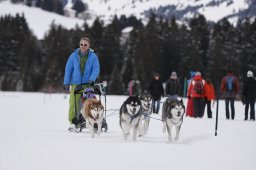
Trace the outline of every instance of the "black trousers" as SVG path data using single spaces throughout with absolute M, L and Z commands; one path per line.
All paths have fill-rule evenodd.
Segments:
M 204 108 L 207 106 L 207 114 L 208 118 L 212 118 L 212 114 L 211 105 L 211 100 L 209 100 L 205 99 Z
M 193 99 L 194 113 L 195 115 L 193 116 L 198 117 L 202 118 L 204 114 L 204 98 L 200 97 L 193 97 L 195 98 L 191 98 Z
M 229 103 L 230 103 L 231 111 L 231 118 L 234 119 L 235 117 L 235 112 L 234 103 L 234 99 L 225 99 L 225 103 L 226 113 L 226 118 L 229 119 L 230 117 L 229 107 Z
M 247 101 L 246 100 L 245 107 L 245 120 L 247 120 L 248 116 L 249 105 L 250 107 L 250 119 L 255 120 L 255 99 L 251 99 Z

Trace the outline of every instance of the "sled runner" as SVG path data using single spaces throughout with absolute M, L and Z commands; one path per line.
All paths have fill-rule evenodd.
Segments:
M 79 132 L 82 132 L 83 129 L 86 128 L 86 122 L 84 118 L 80 112 L 81 108 L 82 108 L 82 104 L 85 100 L 93 98 L 96 98 L 96 95 L 99 95 L 99 99 L 101 102 L 101 96 L 104 95 L 105 101 L 105 111 L 103 120 L 101 128 L 102 131 L 107 132 L 108 128 L 108 126 L 106 120 L 106 94 L 104 90 L 103 83 L 97 83 L 99 84 L 95 84 L 93 87 L 89 87 L 85 88 L 81 85 L 78 85 L 75 90 L 74 92 L 75 98 L 75 115 L 77 116 L 78 124 L 77 122 L 77 127 L 79 130 Z M 76 95 L 80 94 L 81 96 L 81 97 L 78 104 L 79 108 L 80 109 L 77 109 L 76 96 Z M 96 131 L 98 127 L 95 127 Z

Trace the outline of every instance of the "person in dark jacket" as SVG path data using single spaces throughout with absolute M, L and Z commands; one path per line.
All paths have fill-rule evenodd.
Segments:
M 152 105 L 153 109 L 153 113 L 159 114 L 158 113 L 160 108 L 160 104 L 161 96 L 164 96 L 164 89 L 161 81 L 160 80 L 160 75 L 157 73 L 155 73 L 153 77 L 153 79 L 150 84 L 149 87 L 149 91 L 151 95 L 153 100 Z
M 169 99 L 177 99 L 179 90 L 180 88 L 180 83 L 177 77 L 177 73 L 176 72 L 172 72 L 170 77 L 171 78 L 167 80 L 166 85 L 166 94 Z
M 247 120 L 248 118 L 248 114 L 249 106 L 250 104 L 250 120 L 256 121 L 255 120 L 255 109 L 256 91 L 256 81 L 254 77 L 253 78 L 253 73 L 252 71 L 248 71 L 247 73 L 247 77 L 244 83 L 244 85 L 242 91 L 242 101 L 244 105 L 245 103 L 245 119 L 243 120 Z
M 238 95 L 239 89 L 239 82 L 237 77 L 233 75 L 233 73 L 230 69 L 227 73 L 227 75 L 223 78 L 221 82 L 221 86 L 220 88 L 222 96 L 225 100 L 226 118 L 229 119 L 230 117 L 229 106 L 229 102 L 231 106 L 231 117 L 233 121 L 235 117 L 235 110 L 234 103 L 237 93 Z

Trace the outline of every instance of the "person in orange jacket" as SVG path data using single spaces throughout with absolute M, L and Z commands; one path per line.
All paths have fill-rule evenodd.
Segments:
M 205 84 L 205 100 L 204 109 L 207 104 L 207 114 L 208 118 L 212 118 L 211 102 L 211 101 L 215 99 L 215 94 L 214 85 L 212 84 L 210 79 L 208 78 L 207 77 Z
M 193 102 L 194 110 L 194 117 L 198 117 L 202 118 L 204 114 L 204 105 L 205 89 L 204 84 L 205 86 L 205 80 L 202 79 L 201 74 L 200 72 L 196 72 L 195 76 L 189 86 L 188 93 L 188 98 L 192 98 Z

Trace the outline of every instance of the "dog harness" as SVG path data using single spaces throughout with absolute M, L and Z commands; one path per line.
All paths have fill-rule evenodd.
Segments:
M 129 117 L 131 118 L 130 123 L 131 125 L 132 120 L 136 118 L 140 115 L 141 110 L 141 108 L 137 114 L 130 115 L 128 112 Z M 135 111 L 134 110 L 134 112 L 135 112 Z

